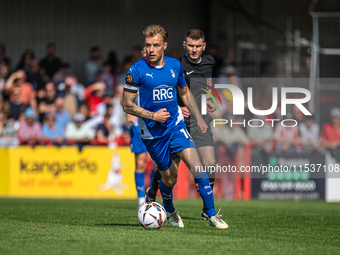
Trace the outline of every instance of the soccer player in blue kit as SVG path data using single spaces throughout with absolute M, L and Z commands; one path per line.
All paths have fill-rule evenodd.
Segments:
M 186 84 L 182 67 L 178 60 L 164 56 L 164 52 L 167 47 L 167 41 L 168 34 L 165 28 L 160 25 L 150 25 L 144 29 L 146 57 L 136 62 L 129 70 L 126 79 L 122 101 L 123 110 L 127 113 L 139 117 L 139 126 L 143 142 L 145 145 L 151 157 L 160 171 L 162 177 L 159 183 L 159 187 L 163 200 L 163 204 L 167 214 L 169 224 L 173 227 L 184 227 L 183 221 L 174 207 L 172 199 L 172 190 L 177 180 L 177 172 L 171 156 L 172 153 L 176 153 L 183 161 L 187 165 L 194 177 L 196 187 L 202 198 L 207 208 L 207 213 L 209 217 L 209 223 L 219 229 L 226 229 L 229 227 L 216 212 L 214 206 L 214 198 L 207 174 L 201 171 L 201 162 L 194 143 L 188 132 L 184 122 L 182 112 L 177 102 L 177 87 L 181 98 L 184 104 L 197 119 L 197 125 L 200 132 L 205 133 L 208 127 L 201 115 L 193 97 Z

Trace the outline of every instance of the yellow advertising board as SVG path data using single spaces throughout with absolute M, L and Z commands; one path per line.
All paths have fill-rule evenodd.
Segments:
M 8 149 L 9 163 L 9 191 L 8 193 L 10 197 L 40 197 L 63 198 L 121 198 L 128 199 L 137 197 L 134 179 L 134 154 L 131 153 L 129 147 L 122 147 L 112 150 L 106 147 L 84 147 L 82 152 L 79 152 L 77 147 L 38 147 L 24 147 L 12 148 Z
M 8 193 L 8 186 L 9 188 L 8 181 L 8 152 L 7 148 L 0 148 L 0 196 L 7 195 Z

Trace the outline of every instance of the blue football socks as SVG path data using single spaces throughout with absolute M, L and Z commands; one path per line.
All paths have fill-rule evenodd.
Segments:
M 172 189 L 174 188 L 166 186 L 162 181 L 162 179 L 160 179 L 159 184 L 159 189 L 161 193 L 163 200 L 163 205 L 166 211 L 171 213 L 175 211 L 175 209 L 173 205 L 172 194 Z
M 145 195 L 145 176 L 144 172 L 141 173 L 135 172 L 135 180 L 136 186 L 138 197 L 139 198 L 143 198 Z
M 207 210 L 207 213 L 209 217 L 210 217 L 217 214 L 216 213 L 214 206 L 214 201 L 213 192 L 210 186 L 208 176 L 206 172 L 203 172 L 199 174 L 194 176 L 194 180 L 195 182 L 196 188 L 202 198 Z

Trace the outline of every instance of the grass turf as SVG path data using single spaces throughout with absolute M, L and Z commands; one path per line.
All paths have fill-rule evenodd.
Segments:
M 215 204 L 217 208 L 222 207 L 223 218 L 229 225 L 229 230 L 218 230 L 208 226 L 207 222 L 200 219 L 200 212 L 202 205 L 201 200 L 174 201 L 176 208 L 180 213 L 185 225 L 184 229 L 173 229 L 166 223 L 164 227 L 158 230 L 145 230 L 139 226 L 137 219 L 137 201 L 117 200 L 58 200 L 36 199 L 13 199 L 1 198 L 0 203 L 0 254 L 97 254 L 206 254 L 325 254 L 340 254 L 340 204 L 328 204 L 324 202 L 258 201 L 243 202 L 218 200 Z

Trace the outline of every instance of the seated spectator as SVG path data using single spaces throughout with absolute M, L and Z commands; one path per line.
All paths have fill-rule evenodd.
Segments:
M 55 111 L 56 109 L 55 116 L 55 120 L 56 124 L 60 126 L 64 129 L 69 122 L 71 122 L 71 115 L 67 112 L 64 109 L 64 99 L 61 97 L 57 97 L 55 101 Z
M 268 154 L 272 152 L 273 144 L 272 145 L 273 139 L 273 130 L 272 125 L 265 121 L 265 116 L 253 116 L 257 119 L 259 119 L 263 121 L 264 125 L 260 127 L 248 127 L 247 129 L 247 133 L 254 150 L 264 152 Z M 251 124 L 255 126 L 261 126 L 262 122 L 258 120 L 256 124 L 255 121 Z
M 318 124 L 314 122 L 314 120 L 313 116 L 306 116 L 306 117 L 303 122 L 301 122 L 298 126 L 302 144 L 304 152 L 311 152 L 320 148 L 320 143 L 319 134 L 320 130 Z
M 35 58 L 35 56 L 34 51 L 30 49 L 26 49 L 22 55 L 20 61 L 18 65 L 16 66 L 15 71 L 20 70 L 29 71 L 31 63 Z
M 13 120 L 18 120 L 20 112 L 22 112 L 26 109 L 27 105 L 28 104 L 24 104 L 21 100 L 21 96 L 20 98 L 21 91 L 19 87 L 15 87 L 15 88 L 11 90 L 10 95 L 9 108 L 10 115 L 9 113 L 9 118 Z
M 7 120 L 5 114 L 2 112 L 0 112 L 0 146 L 15 146 L 19 145 L 19 141 L 17 137 L 16 138 L 16 133 L 14 128 L 12 124 L 8 121 Z
M 21 124 L 18 132 L 18 136 L 21 142 L 21 144 L 25 144 L 34 145 L 38 144 L 42 134 L 41 133 L 41 126 L 39 122 L 35 122 L 34 119 L 35 115 L 33 109 L 29 107 L 28 107 L 25 112 L 25 119 Z
M 49 82 L 52 81 L 53 75 L 59 70 L 62 65 L 62 63 L 60 59 L 55 56 L 55 51 L 56 47 L 54 43 L 48 43 L 46 49 L 46 56 L 40 62 L 41 71 L 42 71 L 45 82 Z
M 297 152 L 300 148 L 301 141 L 300 140 L 298 127 L 296 126 L 292 126 L 296 123 L 292 121 L 285 121 L 285 126 L 284 126 L 280 123 L 279 123 L 275 126 L 274 135 L 274 139 L 276 142 L 276 150 L 278 153 L 285 152 Z M 287 113 L 286 119 L 292 119 L 292 115 L 291 113 Z
M 39 70 L 39 64 L 38 60 L 35 59 L 31 61 L 30 68 L 26 73 L 27 77 L 27 82 L 31 83 L 33 87 L 34 91 L 36 91 L 44 89 L 45 85 Z
M 90 50 L 90 58 L 85 64 L 85 75 L 87 79 L 88 84 L 87 85 L 92 83 L 95 82 L 96 75 L 101 72 L 102 68 L 102 63 L 101 59 L 100 48 L 97 46 L 93 46 Z
M 79 108 L 79 112 L 84 115 L 85 119 L 85 121 L 89 120 L 90 116 L 89 115 L 89 108 L 87 104 L 85 103 L 84 103 L 80 105 Z
M 36 113 L 37 111 L 37 104 L 32 84 L 28 82 L 26 82 L 26 74 L 23 70 L 19 70 L 15 72 L 7 79 L 5 89 L 9 92 L 17 87 L 20 89 L 20 102 L 24 104 L 29 105 Z
M 66 77 L 65 82 L 61 82 L 58 86 L 58 95 L 64 97 L 65 101 L 65 110 L 71 114 L 73 116 L 77 111 L 78 105 L 80 105 L 84 100 L 84 93 L 85 89 L 83 85 L 79 83 L 75 76 L 70 76 Z
M 65 139 L 64 130 L 63 128 L 55 123 L 55 117 L 53 113 L 48 111 L 45 115 L 44 123 L 42 129 L 42 137 L 41 142 L 42 144 L 53 145 L 66 145 L 67 143 Z
M 91 116 L 95 114 L 97 111 L 97 105 L 104 101 L 103 97 L 105 93 L 106 86 L 105 83 L 101 82 L 98 82 L 94 84 L 87 87 L 84 94 L 85 100 L 86 100 L 90 110 L 90 114 Z
M 59 71 L 54 74 L 53 77 L 52 81 L 54 84 L 58 84 L 65 81 L 66 77 L 66 74 L 69 69 L 70 66 L 69 63 L 62 63 L 60 69 L 59 67 Z
M 107 144 L 109 143 L 109 139 L 114 139 L 115 137 L 113 126 L 110 121 L 111 114 L 106 113 L 104 117 L 104 121 L 103 123 L 98 125 L 96 135 L 97 141 L 101 144 Z
M 106 85 L 106 93 L 112 96 L 113 92 L 114 78 L 112 74 L 112 68 L 109 62 L 105 62 L 104 64 L 103 73 L 101 75 L 101 81 L 105 83 Z
M 228 154 L 233 158 L 234 157 L 239 146 L 245 145 L 249 143 L 249 140 L 243 128 L 238 124 L 234 124 L 231 126 L 223 125 L 219 125 L 220 129 L 216 132 L 214 132 L 219 141 L 223 142 L 225 146 L 226 144 Z M 233 120 L 233 122 L 242 122 L 242 120 L 236 119 L 238 120 Z
M 45 93 L 44 97 L 40 100 L 39 107 L 39 112 L 40 116 L 39 117 L 40 121 L 42 121 L 46 112 L 50 112 L 55 111 L 55 106 L 54 104 L 57 97 L 57 91 L 55 86 L 52 82 L 48 82 L 45 86 Z
M 74 117 L 74 122 L 71 122 L 67 124 L 65 132 L 65 135 L 68 140 L 69 145 L 70 144 L 74 144 L 76 143 L 80 150 L 81 150 L 84 145 L 89 145 L 91 140 L 95 137 L 94 131 L 84 123 L 85 118 L 83 114 L 79 113 L 76 113 Z
M 331 123 L 327 123 L 324 125 L 322 133 L 323 143 L 326 149 L 328 149 L 332 157 L 336 159 L 337 162 L 340 162 L 340 108 L 336 107 L 335 107 L 330 110 L 331 119 Z
M 6 46 L 5 44 L 0 42 L 0 65 L 4 63 L 8 64 L 9 68 L 10 67 L 10 63 L 11 63 L 10 59 L 7 55 L 6 57 Z
M 0 96 L 1 96 L 5 88 L 5 85 L 7 80 L 10 75 L 10 67 L 8 63 L 4 62 L 3 61 L 0 65 Z

